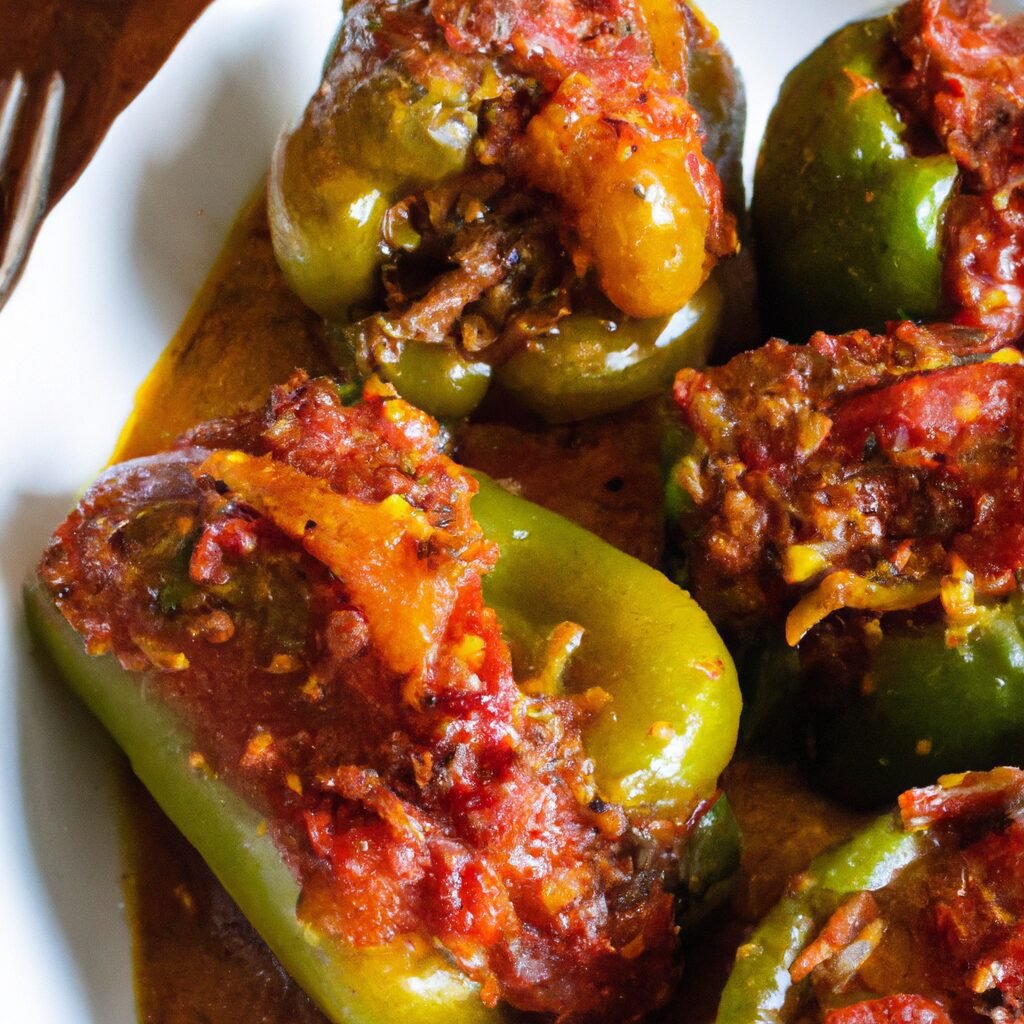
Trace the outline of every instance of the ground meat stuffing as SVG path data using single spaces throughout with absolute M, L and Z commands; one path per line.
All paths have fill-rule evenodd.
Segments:
M 346 334 L 365 370 L 393 358 L 405 342 L 453 345 L 463 353 L 498 363 L 575 310 L 609 317 L 674 313 L 696 289 L 665 267 L 680 255 L 641 246 L 642 227 L 628 223 L 630 216 L 649 217 L 642 183 L 650 178 L 652 194 L 682 222 L 689 204 L 703 206 L 703 240 L 693 261 L 697 281 L 738 247 L 735 219 L 726 211 L 718 171 L 702 150 L 705 128 L 686 95 L 689 46 L 717 47 L 705 25 L 685 4 L 562 0 L 557 4 L 434 2 L 397 5 L 379 0 L 364 0 L 348 9 L 341 46 L 313 109 L 314 122 L 334 117 L 331 91 L 394 66 L 424 89 L 441 78 L 470 95 L 477 130 L 472 157 L 464 171 L 433 187 L 411 190 L 389 209 L 384 223 L 383 309 L 354 321 Z M 610 202 L 621 231 L 609 225 Z M 673 292 L 687 297 L 672 305 Z
M 992 335 L 956 327 L 923 328 L 906 322 L 881 337 L 860 331 L 837 337 L 818 334 L 804 347 L 773 341 L 718 368 L 681 371 L 674 395 L 697 442 L 678 473 L 691 502 L 683 523 L 694 592 L 718 623 L 735 632 L 755 623 L 786 621 L 787 640 L 794 645 L 821 620 L 844 607 L 877 613 L 907 609 L 939 600 L 950 619 L 968 613 L 975 596 L 1008 594 L 1017 588 L 1017 572 L 1024 564 L 1024 534 L 1020 519 L 1022 477 L 1018 469 L 1024 452 L 1024 367 L 1017 349 L 992 350 Z
M 265 413 L 205 424 L 191 431 L 172 451 L 115 467 L 101 477 L 55 536 L 43 558 L 40 576 L 93 654 L 112 652 L 180 716 L 194 737 L 196 770 L 213 770 L 262 810 L 302 885 L 301 916 L 348 943 L 377 946 L 410 935 L 441 946 L 481 988 L 481 998 L 574 1020 L 634 1020 L 666 997 L 675 968 L 674 904 L 666 883 L 673 839 L 646 834 L 643 821 L 599 800 L 579 736 L 586 708 L 569 697 L 526 696 L 517 686 L 496 616 L 482 601 L 481 580 L 497 556 L 469 511 L 474 479 L 441 454 L 438 426 L 384 387 L 370 384 L 363 402 L 347 408 L 331 381 L 298 379 L 275 392 Z

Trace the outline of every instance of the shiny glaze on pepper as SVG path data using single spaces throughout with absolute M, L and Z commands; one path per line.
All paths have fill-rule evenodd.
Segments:
M 718 170 L 705 151 L 702 119 L 686 91 L 690 49 L 708 52 L 723 67 L 728 61 L 710 29 L 685 5 L 612 0 L 596 4 L 395 4 L 367 0 L 349 6 L 321 88 L 295 131 L 280 142 L 268 192 L 276 252 L 286 277 L 302 300 L 337 324 L 337 358 L 386 375 L 406 397 L 439 416 L 462 417 L 480 402 L 494 370 L 512 392 L 550 419 L 580 418 L 627 404 L 656 391 L 672 371 L 709 347 L 722 302 L 714 290 L 676 324 L 668 322 L 693 299 L 718 259 L 737 250 L 735 219 L 725 210 Z M 732 110 L 743 102 L 728 72 L 716 74 L 702 54 L 694 76 Z M 717 126 L 708 150 L 728 168 L 735 148 L 735 132 Z M 591 393 L 576 394 L 580 374 L 592 381 Z

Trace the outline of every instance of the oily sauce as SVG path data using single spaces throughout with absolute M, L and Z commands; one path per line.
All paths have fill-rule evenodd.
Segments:
M 130 774 L 125 772 L 126 886 L 133 917 L 139 1020 L 151 1024 L 324 1024 L 325 1018 L 288 977 L 202 861 Z M 118 460 L 154 451 L 193 423 L 261 401 L 270 385 L 284 381 L 296 365 L 315 373 L 325 370 L 317 321 L 289 294 L 274 264 L 261 200 L 243 213 L 220 261 L 187 320 L 139 394 L 137 407 L 117 447 Z M 22 68 L 37 104 L 47 75 L 56 67 L 65 75 L 66 97 L 50 195 L 51 206 L 73 183 L 117 115 L 152 77 L 208 0 L 38 0 L 32 4 L 0 3 L 0 82 Z M 496 477 L 515 482 L 525 496 L 571 517 L 644 561 L 657 562 L 662 546 L 661 497 L 655 410 L 648 406 L 602 420 L 555 428 L 510 420 L 500 409 L 490 409 L 459 434 L 459 457 Z M 822 847 L 852 832 L 859 820 L 808 794 L 794 772 L 760 762 L 738 761 L 723 780 L 747 837 L 737 896 L 730 912 L 702 932 L 699 947 L 685 952 L 691 968 L 678 998 L 663 1016 L 697 1022 L 713 1019 L 718 994 L 743 931 L 775 900 L 786 877 Z M 29 144 L 24 132 L 16 141 L 11 164 L 19 167 Z

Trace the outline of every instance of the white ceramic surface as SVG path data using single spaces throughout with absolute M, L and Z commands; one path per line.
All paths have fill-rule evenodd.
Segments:
M 0 561 L 0 1019 L 30 1024 L 132 1024 L 134 1015 L 129 942 L 121 885 L 115 798 L 116 756 L 98 726 L 34 660 L 23 628 L 20 585 L 75 494 L 106 461 L 138 386 L 173 333 L 211 265 L 237 209 L 258 182 L 279 128 L 303 108 L 337 19 L 337 0 L 217 0 L 186 37 L 159 75 L 119 119 L 84 175 L 49 217 L 18 291 L 0 316 Z M 878 0 L 706 0 L 704 7 L 733 51 L 746 77 L 750 109 L 748 165 L 783 73 L 832 28 L 875 7 Z

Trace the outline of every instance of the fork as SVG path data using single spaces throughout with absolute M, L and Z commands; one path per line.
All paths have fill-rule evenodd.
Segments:
M 0 310 L 4 306 L 17 282 L 33 243 L 38 226 L 46 210 L 50 180 L 57 143 L 64 93 L 64 82 L 60 72 L 54 72 L 48 80 L 43 106 L 30 143 L 28 155 L 19 175 L 10 209 L 9 224 L 0 224 Z M 0 186 L 5 184 L 8 159 L 12 151 L 18 123 L 28 92 L 24 76 L 16 70 L 0 97 Z

